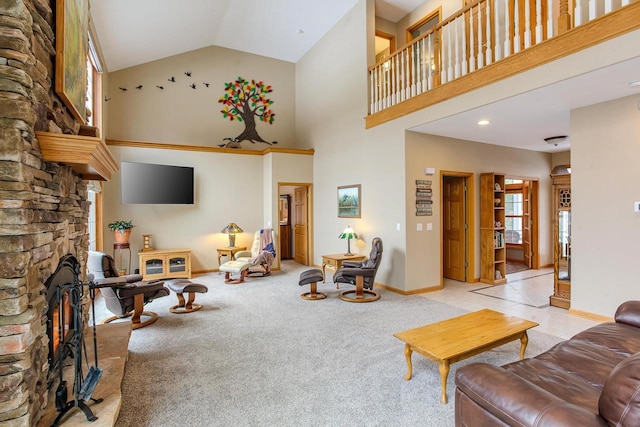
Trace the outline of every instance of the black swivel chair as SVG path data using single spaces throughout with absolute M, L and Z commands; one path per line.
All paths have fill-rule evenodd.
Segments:
M 160 281 L 149 282 L 143 281 L 141 274 L 134 274 L 119 276 L 117 272 L 113 258 L 106 253 L 90 251 L 87 263 L 88 271 L 93 278 L 89 278 L 99 287 L 107 307 L 114 315 L 105 319 L 100 323 L 107 323 L 117 319 L 131 316 L 133 330 L 153 324 L 159 316 L 153 312 L 143 311 L 144 305 L 157 298 L 169 295 L 169 289 L 164 286 L 164 282 Z M 146 321 L 141 321 L 141 316 L 149 317 Z
M 369 258 L 361 263 L 345 262 L 337 272 L 333 276 L 334 283 L 345 283 L 357 286 L 354 290 L 349 290 L 342 293 L 339 298 L 345 301 L 352 302 L 371 302 L 379 299 L 380 295 L 373 291 L 374 280 L 377 271 L 380 264 L 383 250 L 382 240 L 377 237 L 373 239 Z M 355 297 L 350 295 L 355 293 Z

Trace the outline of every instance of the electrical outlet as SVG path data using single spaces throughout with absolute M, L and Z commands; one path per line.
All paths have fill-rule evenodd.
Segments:
M 397 231 L 401 231 L 401 224 L 399 223 L 397 223 L 396 227 Z
M 427 223 L 427 229 L 428 231 L 432 231 L 433 227 L 432 223 Z
M 423 224 L 421 223 L 417 223 L 417 231 L 422 231 L 423 229 Z

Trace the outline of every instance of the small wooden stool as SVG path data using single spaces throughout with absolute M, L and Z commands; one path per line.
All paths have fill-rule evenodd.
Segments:
M 187 279 L 175 279 L 166 281 L 165 282 L 166 286 L 174 292 L 176 293 L 178 300 L 178 304 L 169 308 L 170 312 L 180 314 L 193 312 L 201 309 L 201 305 L 194 302 L 196 293 L 204 293 L 208 292 L 208 288 L 204 285 L 194 283 Z M 188 301 L 185 301 L 183 294 L 185 293 L 189 293 Z
M 235 284 L 242 283 L 247 275 L 248 274 L 248 270 L 251 265 L 250 263 L 239 261 L 229 261 L 219 266 L 219 271 L 225 272 L 225 283 L 230 284 Z M 231 277 L 231 274 L 239 274 L 239 277 L 235 279 Z
M 328 296 L 326 294 L 321 292 L 317 292 L 317 282 L 323 281 L 323 277 L 322 270 L 318 269 L 311 269 L 305 271 L 300 274 L 299 285 L 302 286 L 310 284 L 310 292 L 305 293 L 301 294 L 301 298 L 308 300 L 318 300 L 326 298 Z

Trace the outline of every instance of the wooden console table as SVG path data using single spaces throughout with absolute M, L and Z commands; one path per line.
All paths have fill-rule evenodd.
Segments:
M 191 278 L 191 263 L 190 259 L 191 249 L 169 249 L 167 250 L 160 250 L 142 251 L 138 253 L 140 273 L 143 277 L 143 280 L 147 280 L 173 278 Z

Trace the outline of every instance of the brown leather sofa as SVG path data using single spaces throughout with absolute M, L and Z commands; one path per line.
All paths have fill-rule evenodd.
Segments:
M 535 357 L 519 361 L 499 367 L 483 363 L 475 363 L 459 368 L 456 373 L 455 422 L 458 427 L 533 426 L 640 426 L 640 301 L 629 301 L 622 304 L 615 313 L 615 322 L 603 323 L 582 332 Z

